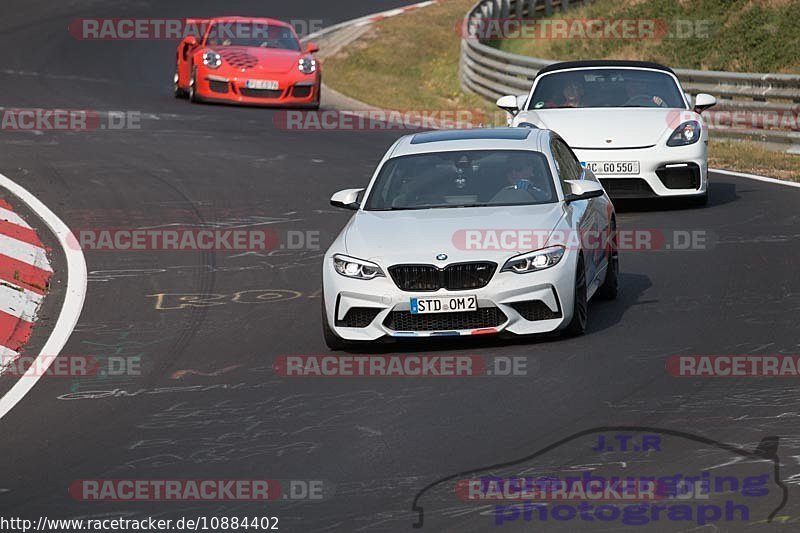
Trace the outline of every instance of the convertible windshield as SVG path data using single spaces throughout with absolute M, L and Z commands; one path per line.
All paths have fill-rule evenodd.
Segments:
M 557 197 L 553 180 L 546 157 L 540 152 L 508 150 L 475 150 L 428 153 L 396 157 L 386 162 L 380 171 L 365 205 L 365 210 L 398 210 L 492 206 L 507 205 L 530 205 L 556 202 Z
M 672 77 L 666 73 L 648 70 L 630 69 L 598 68 L 556 72 L 544 75 L 537 83 L 528 109 L 615 107 L 645 107 L 686 108 L 678 85 Z
M 264 23 L 248 22 L 219 22 L 212 25 L 208 30 L 207 45 L 215 47 L 226 46 L 237 46 L 284 49 L 295 51 L 302 50 L 299 43 L 291 29 L 284 26 L 268 25 Z

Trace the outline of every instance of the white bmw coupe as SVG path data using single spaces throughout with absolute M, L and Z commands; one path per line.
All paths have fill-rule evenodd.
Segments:
M 341 349 L 355 341 L 372 341 L 386 337 L 428 337 L 510 333 L 524 335 L 561 330 L 572 335 L 584 333 L 589 301 L 592 297 L 615 298 L 618 269 L 614 207 L 591 171 L 581 166 L 566 143 L 550 130 L 523 128 L 496 128 L 418 133 L 400 138 L 387 152 L 366 189 L 347 189 L 334 194 L 330 204 L 356 211 L 324 256 L 322 318 L 325 341 L 331 349 Z
M 612 198 L 637 198 L 675 196 L 691 197 L 694 202 L 701 205 L 707 202 L 707 153 L 708 131 L 701 116 L 703 110 L 716 104 L 715 97 L 703 93 L 697 94 L 693 107 L 673 71 L 665 66 L 650 62 L 594 60 L 556 63 L 538 71 L 529 95 L 505 96 L 497 100 L 497 105 L 512 115 L 511 125 L 552 129 L 563 137 L 579 158 L 581 163 L 596 174 Z

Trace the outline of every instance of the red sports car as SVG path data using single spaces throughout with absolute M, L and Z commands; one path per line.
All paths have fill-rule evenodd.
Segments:
M 319 107 L 321 87 L 321 64 L 311 55 L 319 49 L 311 42 L 303 49 L 292 26 L 280 21 L 267 18 L 221 17 L 210 19 L 191 19 L 186 22 L 204 29 L 201 40 L 191 35 L 183 39 L 177 48 L 177 63 L 174 78 L 174 90 L 177 97 L 188 97 L 192 102 L 203 101 L 258 105 L 302 107 L 315 109 Z

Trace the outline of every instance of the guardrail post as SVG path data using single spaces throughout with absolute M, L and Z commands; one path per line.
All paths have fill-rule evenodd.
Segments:
M 544 0 L 544 6 L 545 16 L 549 16 L 552 15 L 553 11 L 553 1 L 551 0 Z
M 522 16 L 528 19 L 534 18 L 535 11 L 536 9 L 536 5 L 538 0 L 524 0 L 524 6 Z
M 523 17 L 523 12 L 525 4 L 525 0 L 515 0 L 514 5 L 514 17 L 517 19 L 522 19 Z

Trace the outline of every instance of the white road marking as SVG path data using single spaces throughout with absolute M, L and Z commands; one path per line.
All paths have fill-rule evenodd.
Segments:
M 732 171 L 726 170 L 709 168 L 708 171 L 725 175 L 729 175 L 737 177 L 745 178 L 768 183 L 776 184 L 793 187 L 800 188 L 800 183 L 757 175 Z

